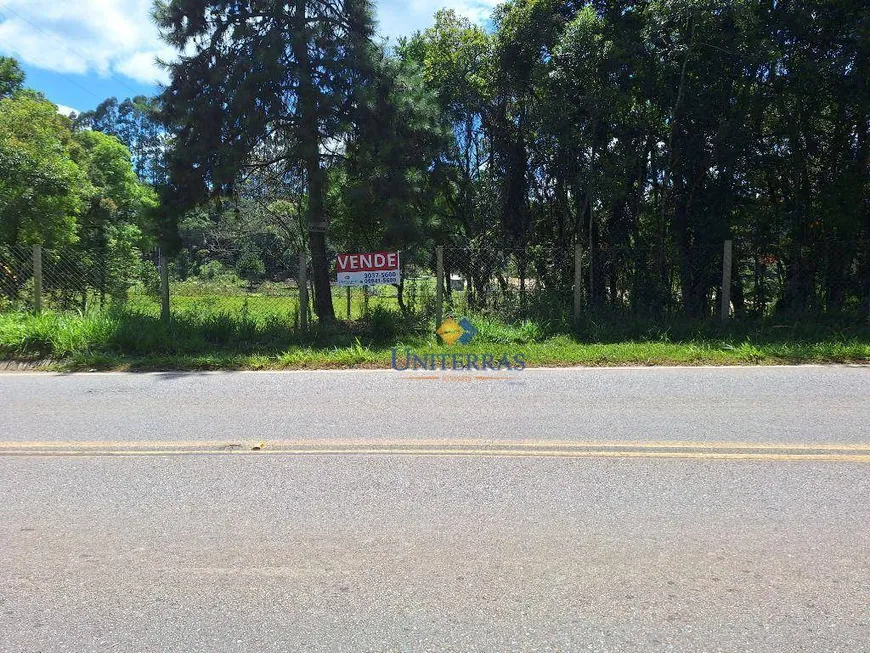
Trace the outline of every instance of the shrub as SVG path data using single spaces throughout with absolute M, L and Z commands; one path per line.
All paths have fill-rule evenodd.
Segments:
M 260 256 L 252 250 L 248 250 L 241 256 L 236 265 L 236 272 L 238 276 L 247 281 L 251 288 L 265 276 L 265 266 Z

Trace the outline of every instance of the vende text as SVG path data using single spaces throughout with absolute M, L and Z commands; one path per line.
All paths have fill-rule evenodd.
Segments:
M 387 271 L 399 269 L 399 258 L 398 253 L 378 252 L 380 253 L 350 254 L 339 254 L 337 258 L 337 270 L 339 273 L 346 272 Z

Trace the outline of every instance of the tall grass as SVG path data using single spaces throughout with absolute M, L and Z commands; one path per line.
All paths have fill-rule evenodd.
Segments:
M 306 334 L 299 331 L 291 304 L 258 301 L 254 298 L 203 297 L 196 301 L 176 298 L 170 324 L 161 323 L 158 310 L 152 303 L 132 301 L 123 306 L 77 314 L 48 312 L 38 315 L 22 312 L 0 313 L 0 359 L 64 359 L 74 366 L 118 367 L 132 363 L 141 368 L 176 367 L 256 369 L 274 367 L 389 366 L 391 347 L 444 351 L 433 334 L 435 325 L 423 319 L 403 317 L 394 306 L 371 305 L 365 318 L 328 325 L 315 324 Z M 468 315 L 479 332 L 472 344 L 450 350 L 460 352 L 523 352 L 531 365 L 606 364 L 735 364 L 870 361 L 870 329 L 866 324 L 837 322 L 732 324 L 724 326 L 716 322 L 672 322 L 664 324 L 615 316 L 589 316 L 573 331 L 560 322 L 527 320 L 509 324 L 490 316 Z

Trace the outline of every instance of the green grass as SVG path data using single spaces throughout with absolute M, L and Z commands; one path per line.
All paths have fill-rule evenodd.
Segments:
M 588 317 L 574 332 L 557 322 L 526 321 L 508 325 L 492 317 L 469 316 L 480 332 L 472 345 L 447 348 L 436 342 L 433 323 L 403 319 L 387 301 L 371 301 L 367 318 L 314 327 L 306 334 L 299 333 L 293 297 L 203 297 L 175 296 L 172 320 L 168 326 L 161 323 L 155 301 L 137 297 L 121 308 L 77 314 L 7 312 L 0 314 L 0 360 L 35 361 L 51 359 L 51 368 L 63 370 L 100 369 L 158 370 L 369 368 L 390 367 L 392 347 L 420 352 L 523 354 L 530 366 L 602 365 L 728 365 L 870 362 L 870 329 L 865 323 L 842 321 L 739 323 L 728 325 L 671 320 L 667 324 L 615 316 Z

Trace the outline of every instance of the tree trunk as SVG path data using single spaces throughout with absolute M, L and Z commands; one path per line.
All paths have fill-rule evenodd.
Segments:
M 314 289 L 314 310 L 319 320 L 324 322 L 336 320 L 333 306 L 326 248 L 326 234 L 322 231 L 309 229 L 309 246 L 311 254 L 311 279 Z
M 404 301 L 404 278 L 400 278 L 400 283 L 396 284 L 397 292 L 397 303 L 404 318 L 407 319 L 410 317 L 409 311 Z
M 312 270 L 311 279 L 314 289 L 314 310 L 320 322 L 330 322 L 335 320 L 329 276 L 326 243 L 327 221 L 324 202 L 325 188 L 325 175 L 321 167 L 319 146 L 320 142 L 317 90 L 312 79 L 311 64 L 308 52 L 310 32 L 306 21 L 305 0 L 296 0 L 296 16 L 298 23 L 292 40 L 294 55 L 299 66 L 298 108 L 300 129 L 300 152 L 306 172 L 308 196 L 307 215 L 309 232 L 308 236 Z
M 397 290 L 397 303 L 404 318 L 407 319 L 411 316 L 404 301 L 404 287 L 406 274 L 405 262 L 407 257 L 403 256 L 401 257 L 400 266 L 401 270 L 399 282 L 396 286 Z M 412 300 L 413 298 L 413 291 L 412 293 Z

